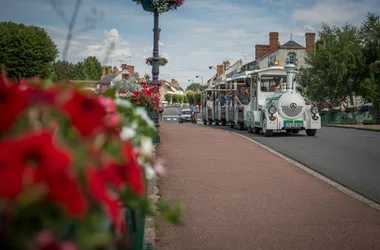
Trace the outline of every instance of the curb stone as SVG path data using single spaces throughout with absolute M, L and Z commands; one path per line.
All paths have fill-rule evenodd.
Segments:
M 156 241 L 156 231 L 155 222 L 153 217 L 147 216 L 145 222 L 144 241 L 146 245 L 150 245 L 148 249 L 153 249 Z M 152 204 L 153 211 L 156 213 L 157 211 L 156 205 L 159 198 L 159 189 L 157 183 L 157 177 L 154 177 L 153 179 L 148 182 L 148 197 Z M 154 154 L 156 157 L 156 150 L 157 146 L 155 144 L 154 149 Z
M 380 129 L 364 128 L 366 127 L 360 128 L 362 127 L 351 127 L 347 126 L 333 125 L 322 125 L 322 127 L 333 127 L 337 128 L 352 129 L 367 131 L 378 132 L 380 132 Z

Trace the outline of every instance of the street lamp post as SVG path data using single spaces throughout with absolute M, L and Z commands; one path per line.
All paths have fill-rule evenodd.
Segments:
M 197 74 L 196 78 L 201 78 L 202 82 L 202 86 L 203 84 L 203 76 L 198 76 Z
M 159 12 L 155 7 L 152 2 L 152 0 L 142 0 L 140 1 L 144 10 L 148 12 L 152 12 L 154 16 L 153 39 L 153 46 L 152 69 L 152 84 L 156 85 L 160 88 L 159 75 L 159 38 L 161 30 L 159 27 Z M 155 110 L 153 110 L 150 115 L 151 118 L 154 122 L 156 126 L 158 132 L 155 138 L 154 139 L 154 143 L 159 143 L 160 141 L 159 126 L 160 128 L 159 119 L 159 113 Z M 137 0 L 132 0 L 137 2 L 139 1 Z

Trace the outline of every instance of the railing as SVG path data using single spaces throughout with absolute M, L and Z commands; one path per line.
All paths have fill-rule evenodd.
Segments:
M 353 110 L 341 111 L 340 110 L 334 111 L 324 111 L 320 112 L 321 120 L 321 124 L 335 124 L 339 125 L 350 124 L 369 124 L 376 123 L 376 116 L 377 112 L 376 109 L 372 108 L 372 109 L 357 110 Z

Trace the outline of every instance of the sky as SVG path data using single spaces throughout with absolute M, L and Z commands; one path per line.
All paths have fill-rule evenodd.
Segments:
M 216 73 L 214 69 L 210 70 L 208 66 L 215 66 L 228 59 L 232 64 L 241 58 L 245 64 L 254 60 L 255 44 L 269 44 L 269 32 L 279 32 L 280 45 L 286 43 L 292 34 L 293 40 L 305 46 L 305 32 L 315 32 L 317 36 L 323 22 L 332 25 L 341 25 L 345 23 L 360 25 L 369 11 L 380 15 L 380 0 L 227 0 L 185 0 L 185 4 L 176 10 L 160 14 L 160 55 L 168 59 L 168 64 L 160 68 L 160 79 L 170 80 L 171 78 L 178 80 L 181 87 L 185 89 L 192 81 L 201 82 L 202 76 L 204 84 Z M 153 36 L 153 15 L 142 10 L 142 7 L 131 0 L 83 0 L 74 28 L 74 35 L 66 59 L 73 62 L 81 61 L 88 56 L 96 56 L 103 65 L 114 65 L 119 66 L 123 63 L 134 65 L 136 71 L 142 75 L 146 73 L 151 74 L 151 66 L 145 65 L 145 59 L 152 56 Z M 0 0 L 0 21 L 9 21 L 39 26 L 45 29 L 57 45 L 60 52 L 58 59 L 62 59 L 62 52 L 65 44 L 69 23 L 77 0 Z

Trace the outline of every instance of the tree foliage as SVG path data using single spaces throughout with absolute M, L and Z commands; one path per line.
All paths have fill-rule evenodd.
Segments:
M 55 74 L 55 80 L 99 80 L 101 76 L 102 72 L 102 68 L 99 61 L 96 57 L 87 57 L 83 62 L 73 63 L 66 61 L 61 61 L 59 60 L 53 63 L 53 70 Z
M 207 85 L 203 85 L 199 83 L 193 83 L 189 85 L 188 85 L 186 89 L 186 91 L 189 91 L 200 92 L 206 89 L 207 87 Z
M 374 14 L 368 13 L 367 18 L 359 28 L 349 24 L 345 24 L 340 27 L 323 24 L 321 31 L 319 33 L 320 38 L 323 42 L 323 46 L 319 47 L 316 53 L 310 53 L 306 56 L 305 60 L 309 67 L 304 71 L 308 81 L 302 83 L 307 83 L 307 95 L 312 99 L 316 101 L 327 101 L 335 105 L 339 105 L 350 98 L 351 103 L 354 95 L 361 96 L 368 101 L 374 100 L 374 96 L 373 91 L 377 91 L 376 82 L 369 68 L 369 64 L 380 57 L 380 53 L 377 43 L 377 35 L 380 34 L 380 17 Z
M 43 79 L 48 78 L 51 74 L 51 70 L 52 62 L 58 57 L 58 50 L 56 45 L 44 29 L 37 26 L 28 26 L 11 22 L 0 22 L 0 64 L 2 69 L 7 72 L 9 77 L 18 79 L 23 78 L 28 78 L 38 76 Z
M 93 56 L 90 56 L 86 58 L 83 63 L 84 75 L 85 73 L 86 80 L 99 80 L 101 77 L 102 72 L 102 68 L 100 63 L 97 58 Z

